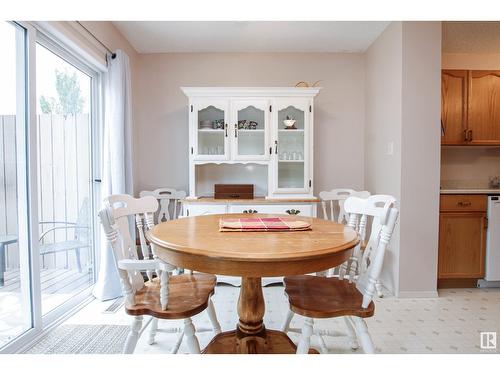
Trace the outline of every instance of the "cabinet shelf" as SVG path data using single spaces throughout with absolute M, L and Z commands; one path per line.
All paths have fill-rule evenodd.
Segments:
M 278 129 L 279 132 L 288 133 L 303 133 L 304 131 L 304 129 Z
M 199 132 L 208 133 L 215 133 L 224 132 L 224 129 L 198 129 Z
M 238 133 L 260 133 L 264 132 L 264 129 L 238 129 Z
M 282 163 L 282 162 L 289 163 L 303 163 L 304 161 L 303 159 L 299 160 L 284 160 L 280 159 L 279 162 Z

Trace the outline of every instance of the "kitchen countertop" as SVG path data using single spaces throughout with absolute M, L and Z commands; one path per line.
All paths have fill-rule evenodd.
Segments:
M 446 189 L 441 189 L 440 192 L 442 194 L 487 194 L 492 195 L 496 194 L 500 195 L 500 189 L 482 188 L 450 188 Z

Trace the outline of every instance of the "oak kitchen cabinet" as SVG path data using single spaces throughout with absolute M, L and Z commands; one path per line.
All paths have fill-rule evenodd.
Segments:
M 467 124 L 467 106 L 468 72 L 465 70 L 443 70 L 441 78 L 441 119 L 443 128 L 441 142 L 443 144 L 461 144 L 465 141 Z
M 500 71 L 490 71 L 442 70 L 442 93 L 441 97 L 442 103 L 442 145 L 500 145 Z
M 438 261 L 438 279 L 478 279 L 484 276 L 487 219 L 486 213 L 487 201 L 487 195 L 447 195 L 443 194 L 440 200 L 439 256 Z

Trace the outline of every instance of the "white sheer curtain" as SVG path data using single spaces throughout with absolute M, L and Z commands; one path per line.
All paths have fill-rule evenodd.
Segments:
M 108 70 L 104 78 L 105 88 L 105 100 L 104 107 L 105 112 L 103 152 L 103 168 L 101 198 L 104 198 L 112 194 L 133 194 L 132 163 L 132 122 L 131 99 L 131 86 L 129 58 L 123 51 L 117 49 L 115 59 L 109 59 Z M 116 265 L 112 251 L 103 233 L 101 233 L 101 252 L 98 279 L 93 291 L 94 296 L 101 300 L 113 299 L 122 295 L 121 287 Z

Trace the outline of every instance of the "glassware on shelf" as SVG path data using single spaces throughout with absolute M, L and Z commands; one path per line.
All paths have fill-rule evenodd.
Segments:
M 298 160 L 302 160 L 304 159 L 303 154 L 303 153 L 299 151 L 297 154 Z
M 204 120 L 200 121 L 200 124 L 199 129 L 211 129 L 212 127 L 212 122 L 207 120 Z
M 292 154 L 291 160 L 298 160 L 298 155 L 296 151 L 293 151 Z

